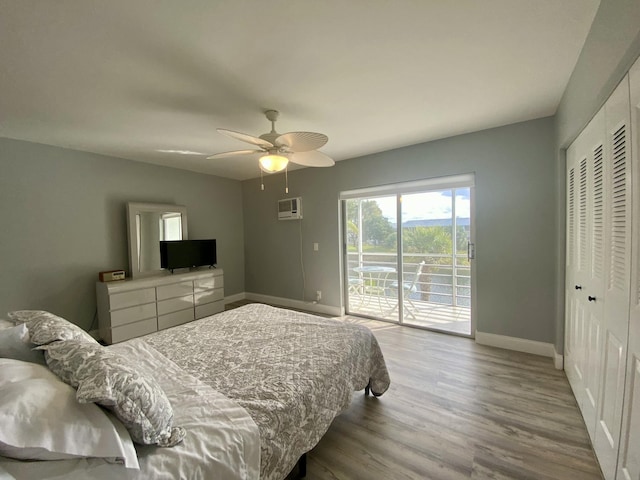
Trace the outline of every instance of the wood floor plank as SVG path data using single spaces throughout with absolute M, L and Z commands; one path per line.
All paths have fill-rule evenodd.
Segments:
M 354 478 L 383 479 L 401 478 L 422 479 L 529 479 L 562 480 L 574 478 L 601 479 L 601 473 L 595 459 L 587 433 L 564 373 L 555 369 L 549 358 L 477 345 L 472 340 L 366 320 L 345 318 L 371 327 L 381 346 L 390 371 L 392 387 L 379 399 L 356 394 L 350 408 L 335 420 L 328 433 L 309 454 L 308 479 Z M 336 468 L 339 456 L 345 461 Z

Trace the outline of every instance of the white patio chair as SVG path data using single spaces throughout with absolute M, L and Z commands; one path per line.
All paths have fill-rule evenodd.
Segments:
M 364 300 L 364 280 L 360 277 L 348 277 L 348 289 L 349 297 L 358 299 L 360 304 L 362 304 Z
M 403 296 L 403 301 L 404 311 L 415 320 L 416 318 L 413 311 L 417 311 L 417 308 L 410 298 L 411 294 L 419 292 L 419 278 L 425 265 L 424 259 L 417 267 L 411 281 L 402 282 Z M 390 291 L 397 296 L 399 287 L 397 281 L 393 281 L 389 286 Z

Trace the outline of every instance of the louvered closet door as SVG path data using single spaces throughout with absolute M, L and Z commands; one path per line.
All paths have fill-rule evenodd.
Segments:
M 604 139 L 605 138 L 604 110 L 596 115 L 567 152 L 567 261 L 565 351 L 565 370 L 585 420 L 590 436 L 594 439 L 599 385 L 602 345 L 601 336 L 604 309 L 602 302 L 588 301 L 592 297 L 602 296 L 604 291 L 604 200 L 604 164 L 605 158 Z
M 583 385 L 583 376 L 581 356 L 582 316 L 581 306 L 577 304 L 579 296 L 579 289 L 583 288 L 580 281 L 579 266 L 580 211 L 581 201 L 586 203 L 586 170 L 581 178 L 584 183 L 585 191 L 581 197 L 580 181 L 581 183 L 579 153 L 581 151 L 580 138 L 574 141 L 567 151 L 567 185 L 566 189 L 567 195 L 566 203 L 567 207 L 566 257 L 565 334 L 564 368 L 579 405 L 581 404 Z
M 601 379 L 602 335 L 604 319 L 604 305 L 602 301 L 593 301 L 593 298 L 602 298 L 605 288 L 604 234 L 605 224 L 605 177 L 604 172 L 605 160 L 605 120 L 604 111 L 600 111 L 586 128 L 585 155 L 587 162 L 588 186 L 587 194 L 588 200 L 587 220 L 588 225 L 584 256 L 588 258 L 581 270 L 584 281 L 584 288 L 579 291 L 578 302 L 583 308 L 583 378 L 584 386 L 582 410 L 586 426 L 592 440 L 595 434 L 599 388 Z
M 618 466 L 618 479 L 640 479 L 640 192 L 638 188 L 640 184 L 640 60 L 629 72 L 631 105 L 631 143 L 633 199 L 633 206 L 632 213 L 633 219 L 631 277 L 631 288 L 630 293 L 631 301 L 628 345 L 627 368 L 626 382 Z
M 602 333 L 603 348 L 599 397 L 594 448 L 606 479 L 615 479 L 620 435 L 627 353 L 628 326 L 631 247 L 631 163 L 629 155 L 629 94 L 628 81 L 626 77 L 605 104 L 606 132 L 605 194 L 606 219 L 605 224 L 605 264 L 604 323 Z M 597 296 L 591 303 L 601 303 Z

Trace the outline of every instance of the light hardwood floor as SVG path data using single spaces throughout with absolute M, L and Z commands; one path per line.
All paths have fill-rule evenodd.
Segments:
M 351 406 L 335 420 L 322 440 L 307 456 L 307 479 L 496 479 L 539 480 L 602 479 L 584 424 L 564 373 L 555 369 L 549 358 L 478 345 L 473 340 L 354 317 L 344 317 L 343 321 L 363 323 L 373 330 L 385 356 L 391 378 L 391 388 L 380 399 L 355 392 Z

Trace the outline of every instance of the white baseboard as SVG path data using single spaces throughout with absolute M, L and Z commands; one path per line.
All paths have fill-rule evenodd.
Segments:
M 563 370 L 564 368 L 564 356 L 556 351 L 554 346 L 554 362 L 555 368 L 559 370 Z
M 245 291 L 240 293 L 228 296 L 225 296 L 224 301 L 225 305 L 246 299 L 246 295 Z
M 242 292 L 237 294 L 226 296 L 224 300 L 225 305 L 243 300 L 247 300 L 285 307 L 298 309 L 316 313 L 320 313 L 335 316 L 341 316 L 345 315 L 344 308 L 312 302 L 306 302 L 298 300 L 246 292 Z
M 476 343 L 491 346 L 548 357 L 554 359 L 554 365 L 558 368 L 558 363 L 562 357 L 556 353 L 554 345 L 549 343 L 535 341 L 514 337 L 493 334 L 476 331 L 475 337 Z
M 335 316 L 340 316 L 344 315 L 344 309 L 340 307 L 328 305 L 285 298 L 246 292 L 244 293 L 245 299 L 258 302 L 285 307 L 298 309 L 316 313 L 320 313 Z

